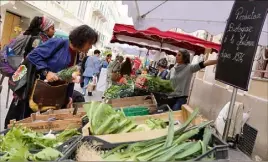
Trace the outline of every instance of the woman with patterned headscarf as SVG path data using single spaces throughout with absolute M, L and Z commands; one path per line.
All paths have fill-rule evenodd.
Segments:
M 30 52 L 36 47 L 41 44 L 45 42 L 50 38 L 52 38 L 55 32 L 54 27 L 54 23 L 51 19 L 44 17 L 35 16 L 31 22 L 29 27 L 28 28 L 23 34 L 24 35 L 31 35 L 31 36 L 30 40 L 25 49 L 25 58 L 29 52 Z
M 50 38 L 52 38 L 54 36 L 55 30 L 54 25 L 54 21 L 46 17 L 42 17 L 42 22 L 41 27 L 42 33 L 41 31 L 40 36 L 42 40 L 42 42 L 44 42 Z

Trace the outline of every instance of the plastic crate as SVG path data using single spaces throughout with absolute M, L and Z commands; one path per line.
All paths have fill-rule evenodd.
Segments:
M 205 158 L 213 154 L 215 158 L 215 160 L 225 160 L 229 159 L 229 153 L 228 155 L 229 148 L 228 144 L 225 142 L 219 137 L 215 134 L 212 134 L 212 137 L 210 142 L 210 146 L 214 147 L 213 148 L 205 153 L 194 159 L 193 161 L 201 161 Z
M 156 106 L 161 106 L 166 104 L 169 105 L 170 109 L 171 108 L 175 105 L 177 100 L 179 97 L 169 96 L 167 95 L 169 94 L 155 92 L 153 93 L 154 95 L 158 105 Z
M 149 115 L 149 109 L 145 107 L 136 107 L 138 108 L 132 107 L 128 107 L 130 108 L 124 108 L 123 111 L 125 115 L 126 116 L 130 117 L 131 116 L 140 116 Z
M 76 135 L 78 136 L 73 136 L 73 137 L 66 141 L 62 144 L 56 147 L 55 149 L 64 154 L 65 154 L 65 152 L 69 150 L 70 147 L 75 144 L 82 139 L 82 136 L 80 135 Z M 31 154 L 32 152 L 33 154 L 36 153 L 40 152 L 42 150 L 38 150 L 32 149 L 34 150 L 29 150 Z M 8 133 L 9 129 L 7 129 L 5 130 L 1 132 L 0 131 L 0 135 L 6 135 L 4 134 Z M 62 131 L 55 131 L 51 133 L 55 134 L 53 133 L 58 133 Z M 4 153 L 0 152 L 0 157 L 4 155 Z M 79 128 L 78 131 L 81 132 L 81 128 Z
M 96 141 L 98 144 L 98 148 L 103 151 L 110 150 L 120 145 L 127 144 L 136 143 L 134 142 L 124 143 L 120 143 L 112 144 L 96 137 L 94 136 L 87 136 L 82 139 L 82 140 L 71 147 L 70 148 L 68 151 L 66 151 L 64 156 L 59 159 L 59 161 L 76 161 L 75 156 L 76 151 L 77 149 L 81 144 L 82 143 L 88 141 L 86 142 Z M 210 146 L 213 147 L 213 148 L 205 153 L 194 159 L 192 160 L 195 161 L 199 161 L 213 154 L 215 158 L 215 160 L 224 160 L 228 159 L 228 145 L 217 136 L 218 135 L 212 134 L 212 137 L 210 142 Z M 200 139 L 202 138 L 199 134 L 192 138 L 195 139 Z M 203 131 L 200 131 L 200 135 L 202 132 Z

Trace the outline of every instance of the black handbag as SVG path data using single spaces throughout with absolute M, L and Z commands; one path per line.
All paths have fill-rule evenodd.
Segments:
M 9 87 L 19 98 L 23 98 L 23 94 L 27 85 L 28 78 L 30 78 L 29 74 L 30 75 L 34 76 L 31 74 L 35 73 L 35 68 L 26 58 L 21 65 L 18 68 L 15 72 L 11 77 L 9 77 L 8 83 Z

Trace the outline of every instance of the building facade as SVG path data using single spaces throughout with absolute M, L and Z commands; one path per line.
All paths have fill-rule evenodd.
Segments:
M 2 47 L 8 43 L 16 34 L 13 29 L 18 26 L 24 30 L 28 27 L 30 22 L 34 16 L 46 16 L 54 20 L 56 29 L 59 29 L 66 32 L 70 32 L 74 28 L 79 25 L 86 24 L 94 28 L 98 32 L 99 36 L 99 40 L 96 46 L 98 48 L 102 48 L 109 45 L 110 40 L 112 36 L 113 28 L 115 23 L 127 23 L 125 22 L 133 23 L 127 16 L 127 10 L 123 8 L 121 1 L 1 1 L 1 12 L 2 20 L 1 29 L 2 33 L 0 33 Z

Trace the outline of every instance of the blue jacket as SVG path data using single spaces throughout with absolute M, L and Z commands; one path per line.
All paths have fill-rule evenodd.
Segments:
M 46 69 L 55 73 L 56 73 L 66 68 L 67 68 L 71 61 L 71 54 L 69 50 L 69 41 L 68 39 L 56 38 L 49 39 L 49 40 L 37 47 L 29 53 L 27 57 L 30 62 L 35 65 L 37 70 L 39 70 Z M 73 83 L 70 83 L 68 87 L 67 97 L 71 97 L 73 93 L 74 85 Z
M 86 62 L 85 65 L 85 70 L 83 74 L 83 76 L 88 77 L 93 77 L 94 74 L 99 74 L 100 72 L 101 67 L 102 65 L 100 60 L 99 57 L 98 57 L 94 55 L 95 56 L 90 56 L 88 57 Z
M 69 40 L 60 38 L 54 38 L 50 39 L 33 50 L 28 54 L 28 60 L 33 64 L 36 66 L 37 70 L 46 69 L 55 73 L 67 68 L 70 63 L 71 59 L 69 48 Z

